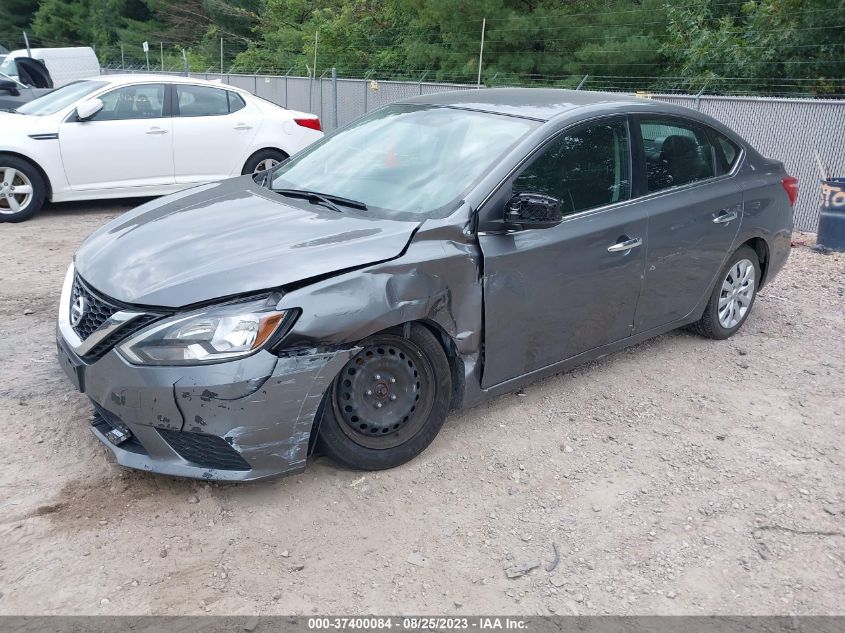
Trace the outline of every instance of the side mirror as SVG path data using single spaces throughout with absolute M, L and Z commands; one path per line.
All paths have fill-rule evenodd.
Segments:
M 80 121 L 85 121 L 90 119 L 102 110 L 104 106 L 103 102 L 98 97 L 82 102 L 77 108 L 77 116 Z
M 525 229 L 534 228 L 549 228 L 560 224 L 563 218 L 560 199 L 543 194 L 523 192 L 515 194 L 506 204 L 503 218 L 506 225 Z
M 5 79 L 0 81 L 0 91 L 4 91 L 8 93 L 13 96 L 19 96 L 20 94 L 18 86 L 14 81 Z

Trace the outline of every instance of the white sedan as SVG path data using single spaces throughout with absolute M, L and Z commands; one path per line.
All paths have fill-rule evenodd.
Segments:
M 45 200 L 60 201 L 164 195 L 198 184 L 268 169 L 323 136 L 319 120 L 316 115 L 284 109 L 239 89 L 219 83 L 174 76 L 134 75 L 108 75 L 70 83 L 11 112 L 0 112 L 0 223 L 26 220 L 40 209 Z

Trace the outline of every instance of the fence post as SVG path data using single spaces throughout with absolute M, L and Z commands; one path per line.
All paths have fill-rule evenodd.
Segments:
M 587 74 L 583 76 L 583 77 L 576 88 L 576 90 L 581 90 L 581 89 L 588 79 L 589 75 Z
M 365 75 L 363 79 L 364 91 L 364 114 L 368 113 L 368 80 L 371 75 L 374 71 L 370 69 Z
M 319 117 L 322 122 L 324 120 L 323 111 L 323 91 L 324 77 L 327 71 L 326 69 L 321 75 L 319 79 L 320 85 L 319 95 L 320 105 Z
M 427 69 L 423 74 L 418 82 L 418 94 L 422 96 L 422 83 L 429 71 Z
M 289 92 L 288 83 L 288 75 L 292 72 L 295 66 L 288 69 L 284 78 L 285 80 L 285 107 L 288 108 L 288 96 Z M 310 93 L 309 96 L 310 99 Z M 310 100 L 309 103 L 310 106 Z
M 339 127 L 338 118 L 338 101 L 337 78 L 337 72 L 336 67 L 332 67 L 331 72 L 332 85 L 333 99 L 333 121 L 335 130 Z
M 695 100 L 695 104 L 696 110 L 700 110 L 700 99 L 706 88 L 706 86 L 709 80 L 706 80 L 703 86 L 700 91 L 696 94 Z

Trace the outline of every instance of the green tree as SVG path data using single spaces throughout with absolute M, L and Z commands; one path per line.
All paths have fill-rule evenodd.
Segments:
M 670 36 L 662 51 L 670 61 L 670 71 L 686 79 L 691 90 L 704 88 L 716 92 L 827 94 L 845 92 L 842 79 L 845 74 L 845 41 L 842 37 L 842 21 L 845 17 L 845 3 L 841 0 L 759 0 L 726 6 L 722 3 L 687 0 L 669 8 Z
M 10 50 L 22 48 L 24 44 L 23 31 L 28 28 L 38 6 L 38 0 L 4 0 L 0 5 L 0 23 L 3 27 L 3 32 L 0 36 L 0 42 Z

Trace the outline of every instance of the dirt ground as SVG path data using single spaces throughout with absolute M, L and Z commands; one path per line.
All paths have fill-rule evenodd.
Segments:
M 28 223 L 0 226 L 0 451 L 0 614 L 403 614 L 408 613 L 527 614 L 845 614 L 845 254 L 818 254 L 806 246 L 795 247 L 786 269 L 761 295 L 744 329 L 728 342 L 710 342 L 680 330 L 472 410 L 453 414 L 431 448 L 408 465 L 381 473 L 350 472 L 318 457 L 301 476 L 248 485 L 216 485 L 122 470 L 88 430 L 89 403 L 73 390 L 55 360 L 54 327 L 61 283 L 74 249 L 95 228 L 135 202 L 54 205 Z M 509 578 L 506 569 L 536 560 L 541 565 L 521 577 Z

